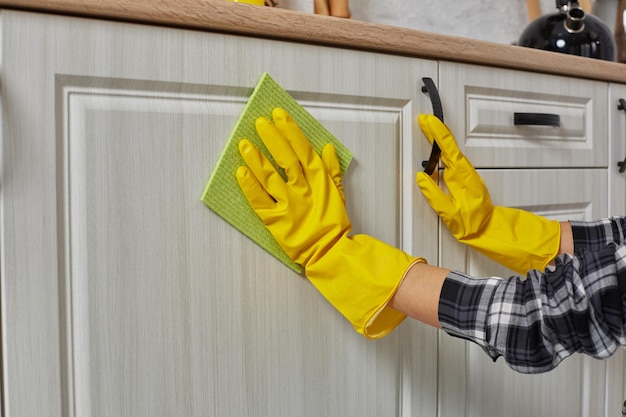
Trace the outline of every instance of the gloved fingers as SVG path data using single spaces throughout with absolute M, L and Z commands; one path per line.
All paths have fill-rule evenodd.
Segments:
M 419 116 L 419 124 L 428 140 L 432 143 L 433 139 L 439 146 L 441 150 L 441 159 L 445 167 L 443 179 L 446 184 L 451 195 L 455 195 L 460 191 L 466 194 L 469 190 L 475 194 L 479 194 L 488 193 L 479 175 L 469 161 L 458 148 L 455 138 L 446 125 L 439 120 L 436 116 L 423 114 Z
M 274 124 L 264 117 L 260 117 L 256 119 L 255 126 L 259 135 L 278 165 L 285 170 L 288 182 L 292 186 L 301 188 L 306 186 L 306 182 L 302 172 L 302 168 L 299 160 L 292 147 L 288 138 L 280 132 Z
M 290 143 L 292 148 L 302 165 L 304 175 L 308 178 L 312 175 L 319 172 L 319 170 L 324 170 L 324 167 L 319 156 L 315 151 L 305 135 L 290 115 L 283 108 L 277 108 L 273 110 L 272 117 L 277 128 Z
M 418 172 L 416 175 L 416 182 L 424 196 L 431 206 L 443 220 L 455 211 L 454 203 L 452 197 L 445 193 L 431 177 L 424 172 Z
M 441 150 L 441 159 L 446 167 L 452 167 L 463 158 L 464 158 L 457 145 L 455 138 L 446 125 L 439 120 L 436 116 L 429 114 L 421 114 L 418 118 L 418 122 L 424 134 L 430 143 L 436 142 Z
M 242 139 L 239 143 L 238 147 L 242 157 L 246 163 L 250 171 L 256 179 L 258 184 L 264 189 L 267 194 L 277 201 L 284 202 L 287 200 L 288 187 L 282 177 L 271 162 L 259 151 L 259 149 L 246 139 Z M 252 186 L 252 183 L 246 180 L 246 185 Z M 258 201 L 258 195 L 254 194 L 255 201 Z
M 276 201 L 268 194 L 248 167 L 244 166 L 240 166 L 236 172 L 236 177 L 240 188 L 254 210 L 273 209 L 276 205 Z
M 335 185 L 339 192 L 343 202 L 345 205 L 345 196 L 342 183 L 342 173 L 340 167 L 338 156 L 337 157 L 335 146 L 331 143 L 327 143 L 324 147 L 322 151 L 322 160 L 325 167 L 332 179 Z

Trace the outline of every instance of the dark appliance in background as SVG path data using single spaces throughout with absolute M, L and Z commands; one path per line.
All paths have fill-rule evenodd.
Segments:
M 616 47 L 612 32 L 602 20 L 590 14 L 585 13 L 578 1 L 556 0 L 557 12 L 541 16 L 530 23 L 519 37 L 518 45 L 533 48 L 611 61 L 616 61 Z

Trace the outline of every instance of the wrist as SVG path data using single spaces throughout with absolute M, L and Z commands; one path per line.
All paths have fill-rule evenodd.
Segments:
M 441 327 L 438 316 L 439 302 L 442 287 L 445 280 L 450 271 L 449 269 L 440 268 L 423 262 L 413 263 L 408 270 L 403 280 L 389 303 L 390 307 L 406 315 L 424 323 L 439 328 Z
M 560 243 L 559 254 L 573 254 L 574 250 L 573 235 L 571 223 L 568 221 L 566 222 L 560 222 L 561 230 Z

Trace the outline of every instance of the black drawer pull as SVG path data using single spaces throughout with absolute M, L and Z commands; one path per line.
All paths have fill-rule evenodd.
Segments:
M 519 113 L 515 112 L 514 115 L 514 125 L 526 125 L 547 126 L 560 127 L 560 117 L 558 114 L 536 113 Z
M 626 172 L 626 157 L 625 157 L 624 161 L 618 161 L 619 172 L 622 173 Z M 622 99 L 619 99 L 618 110 L 622 110 L 626 112 L 626 100 Z
M 422 88 L 422 92 L 427 93 L 430 97 L 433 113 L 443 123 L 443 111 L 441 101 L 436 87 L 432 79 L 425 76 L 422 80 L 424 84 Z M 422 166 L 427 174 L 431 176 L 437 167 L 439 160 L 441 151 L 436 142 L 433 142 L 430 156 L 428 161 L 423 161 Z

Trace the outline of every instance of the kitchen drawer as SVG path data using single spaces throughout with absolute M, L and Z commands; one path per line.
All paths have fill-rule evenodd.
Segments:
M 606 167 L 608 148 L 607 83 L 511 70 L 444 62 L 440 64 L 439 92 L 442 100 L 446 123 L 454 133 L 459 145 L 474 164 L 481 167 Z M 524 124 L 514 124 L 516 112 L 525 116 L 536 114 L 559 118 L 559 126 Z

